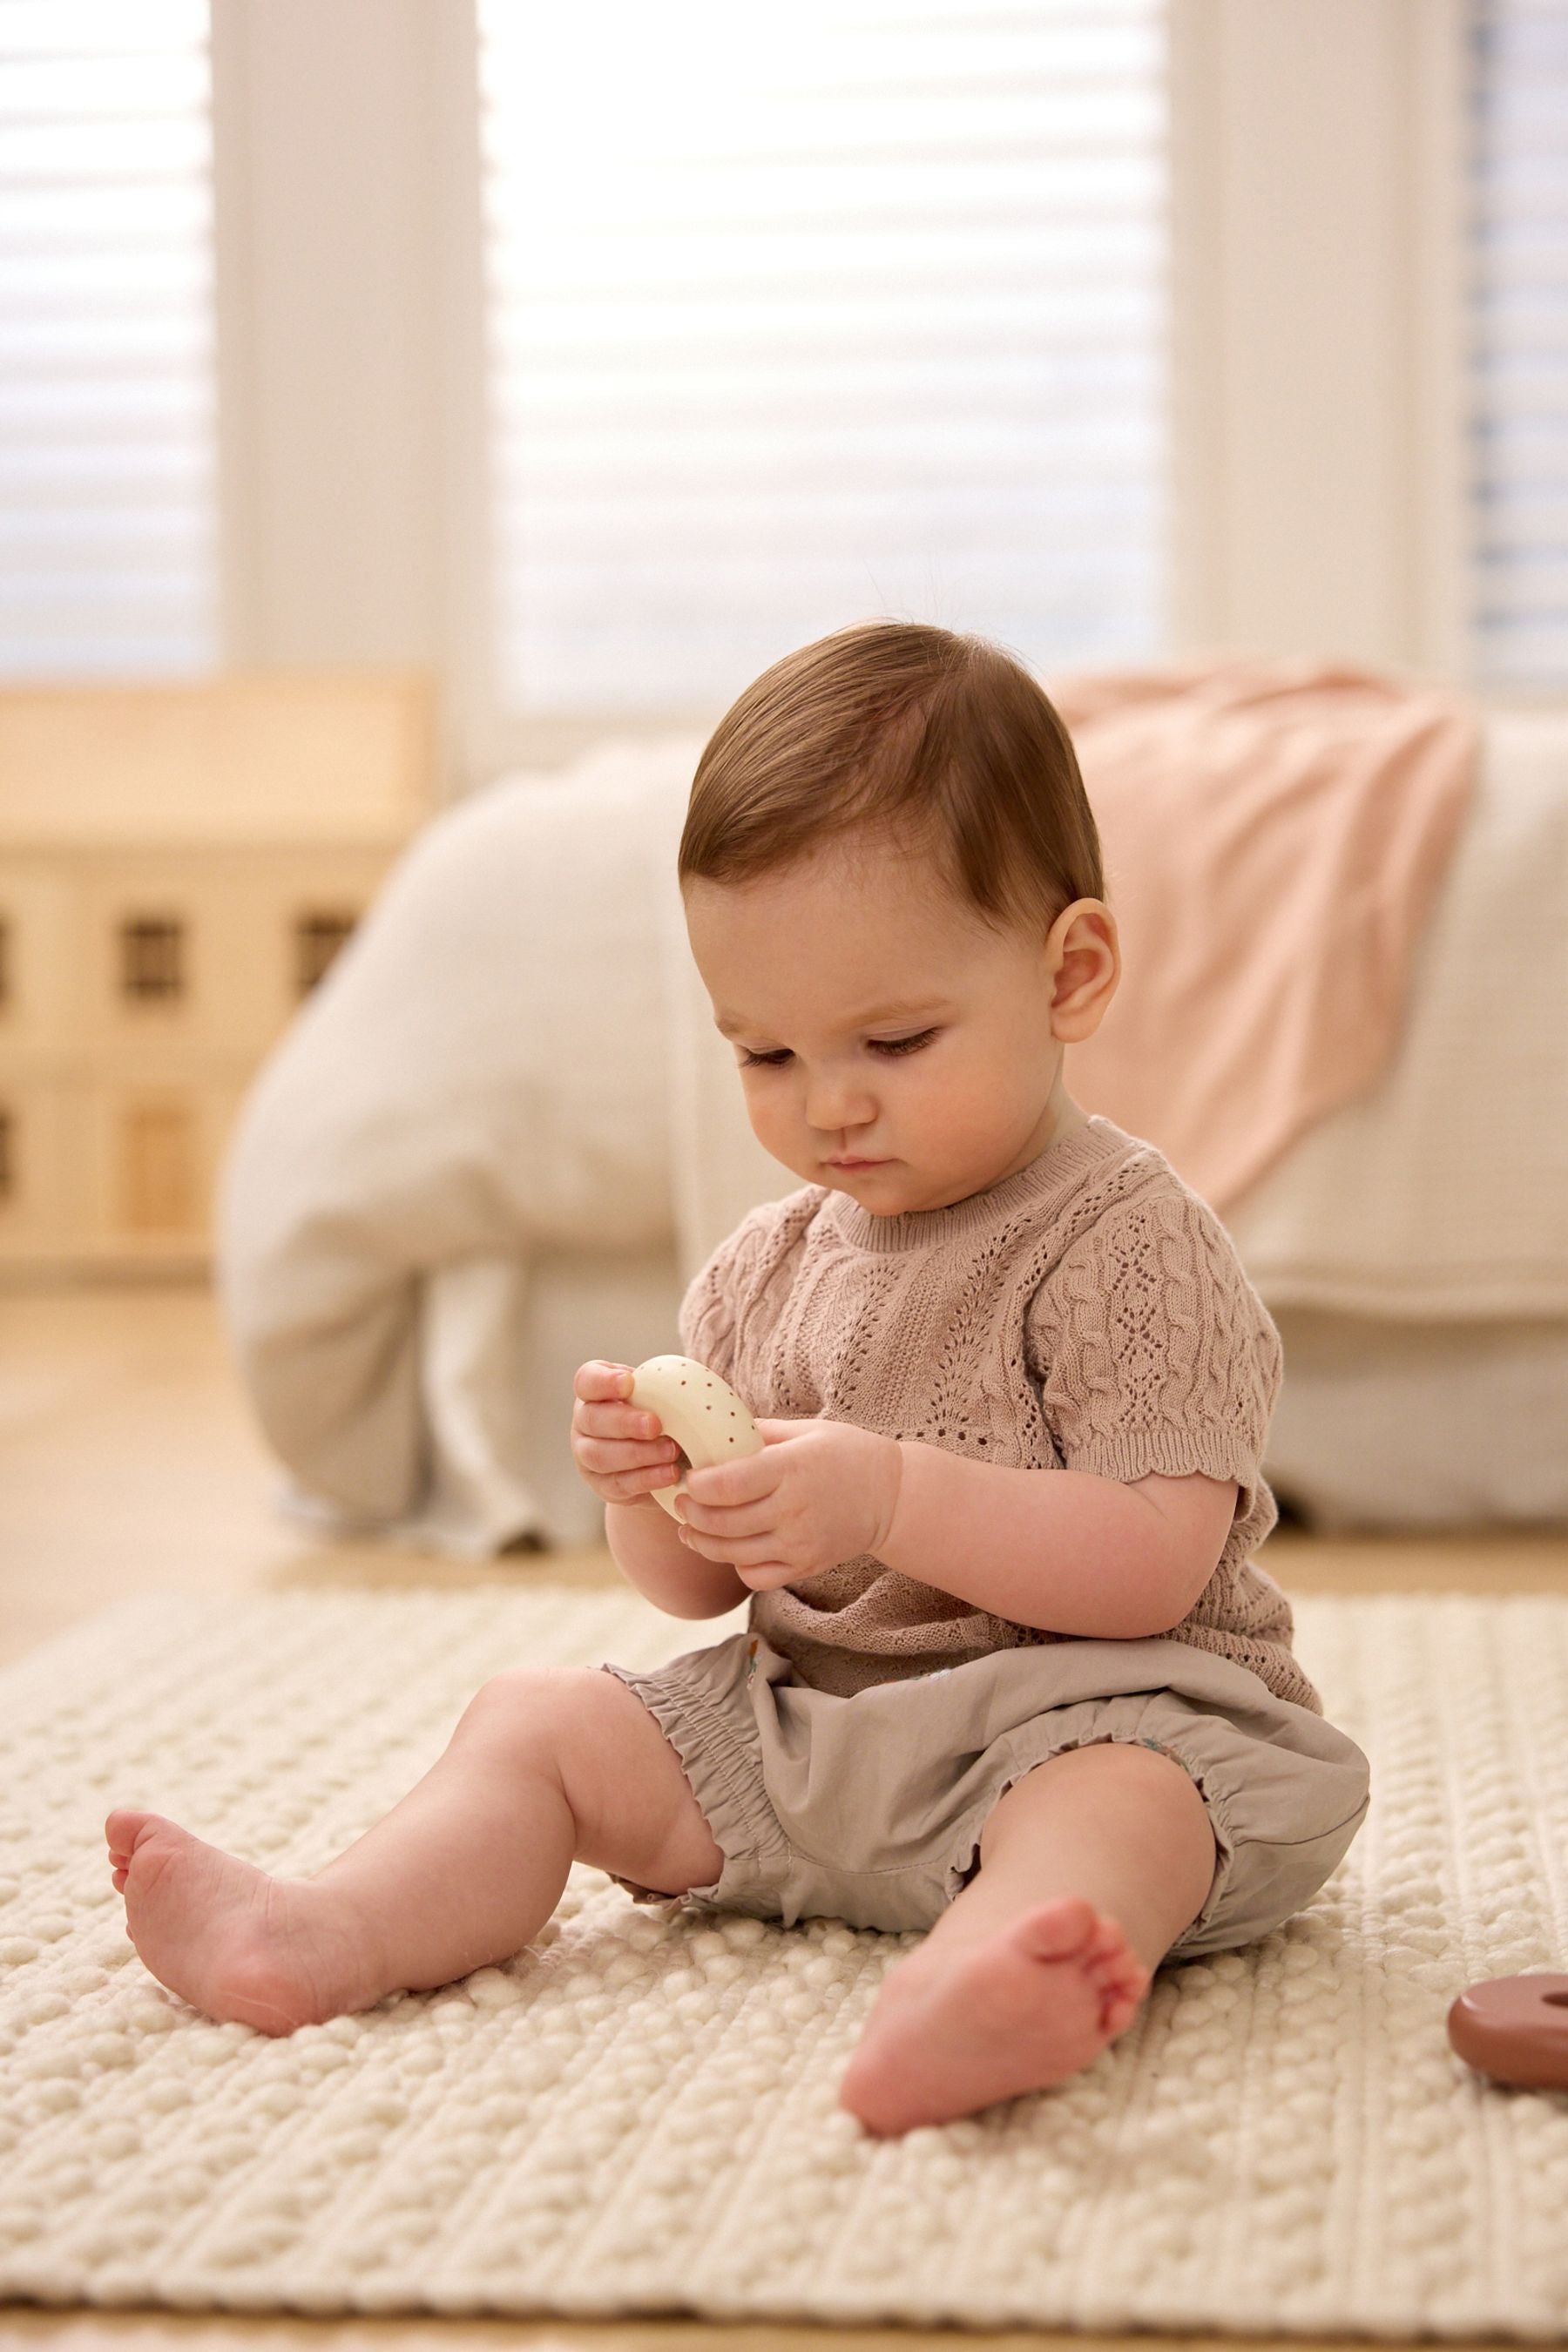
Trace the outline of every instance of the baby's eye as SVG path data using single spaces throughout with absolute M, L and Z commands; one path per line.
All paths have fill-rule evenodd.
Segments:
M 870 1051 L 895 1057 L 911 1052 L 925 1045 L 937 1034 L 933 1028 L 905 1039 L 867 1041 Z M 780 1049 L 773 1053 L 758 1055 L 742 1048 L 742 1066 L 780 1066 L 788 1058 L 789 1049 Z

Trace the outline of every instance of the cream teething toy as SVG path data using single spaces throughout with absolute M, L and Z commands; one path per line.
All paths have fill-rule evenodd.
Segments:
M 630 1402 L 658 1416 L 664 1433 L 677 1443 L 686 1456 L 686 1470 L 698 1468 L 759 1452 L 765 1444 L 746 1405 L 720 1376 L 697 1360 L 676 1353 L 647 1359 L 635 1370 Z M 685 1469 L 676 1486 L 651 1488 L 654 1497 L 675 1517 L 675 1496 L 687 1491 Z

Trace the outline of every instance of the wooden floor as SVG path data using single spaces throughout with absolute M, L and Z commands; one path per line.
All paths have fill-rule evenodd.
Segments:
M 553 1580 L 583 1587 L 614 1581 L 617 1570 L 605 1549 L 459 1564 L 369 1543 L 322 1543 L 276 1513 L 274 1472 L 231 1374 L 211 1297 L 194 1285 L 0 1295 L 0 1664 L 126 1596 L 155 1590 L 244 1593 L 343 1585 L 468 1587 Z M 721 2337 L 763 2352 L 878 2352 L 937 2336 L 973 2347 L 1047 2347 L 1079 2340 L 1020 2333 L 709 2326 L 688 2321 L 601 2323 L 278 2319 L 160 2312 L 64 2312 L 0 2305 L 0 2347 L 26 2343 L 42 2351 L 236 2352 L 248 2345 L 291 2352 L 452 2352 L 499 2342 L 620 2352 L 712 2352 Z M 1404 1590 L 1568 1591 L 1568 1535 L 1495 1536 L 1479 1532 L 1433 1539 L 1316 1539 L 1280 1530 L 1266 1548 L 1266 1565 L 1288 1591 Z M 1104 2352 L 1148 2352 L 1146 2337 L 1089 2339 Z M 1245 2352 L 1247 2339 L 1226 2337 L 1205 2352 Z

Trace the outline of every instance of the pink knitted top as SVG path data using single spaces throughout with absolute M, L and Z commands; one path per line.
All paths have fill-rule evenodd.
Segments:
M 752 1210 L 691 1280 L 679 1313 L 681 1349 L 718 1371 L 760 1416 L 834 1418 L 1004 1466 L 1087 1471 L 1119 1480 L 1199 1472 L 1239 1482 L 1235 1517 L 1219 1563 L 1193 1611 L 1166 1638 L 1225 1655 L 1253 1670 L 1276 1695 L 1321 1714 L 1321 1700 L 1293 1655 L 1289 1600 L 1251 1556 L 1279 1517 L 1260 1465 L 1282 1371 L 1281 1339 L 1218 1217 L 1153 1146 L 1096 1114 L 1010 1177 L 944 1208 L 879 1217 L 839 1191 L 812 1184 Z M 897 1572 L 867 1553 L 789 1587 L 751 1596 L 750 1623 L 792 1661 L 804 1682 L 839 1695 L 964 1662 L 1001 1648 L 1078 1638 L 1017 1623 Z

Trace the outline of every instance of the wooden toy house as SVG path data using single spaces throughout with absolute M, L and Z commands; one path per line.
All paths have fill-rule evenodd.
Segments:
M 406 673 L 264 673 L 174 688 L 39 688 L 0 689 L 0 1271 L 193 1265 L 206 1259 L 213 1189 L 228 1126 L 259 1061 L 342 947 L 400 848 L 432 808 L 434 713 L 428 679 Z

